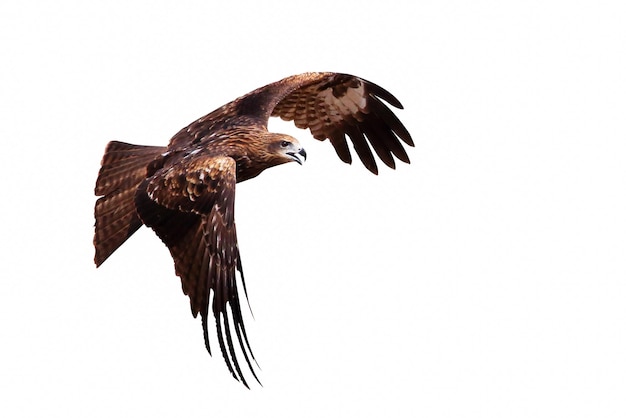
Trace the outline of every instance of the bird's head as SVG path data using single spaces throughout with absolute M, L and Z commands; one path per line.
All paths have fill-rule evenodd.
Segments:
M 291 136 L 283 134 L 273 134 L 270 142 L 269 140 L 269 152 L 277 164 L 281 164 L 294 161 L 301 165 L 306 159 L 306 153 L 302 146 L 299 143 L 297 139 Z

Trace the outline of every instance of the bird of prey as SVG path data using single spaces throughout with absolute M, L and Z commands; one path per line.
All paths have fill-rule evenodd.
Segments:
M 273 116 L 294 122 L 297 127 L 309 130 L 314 138 L 321 141 L 328 139 L 343 162 L 351 164 L 352 158 L 347 139 L 365 167 L 375 174 L 379 172 L 372 150 L 388 167 L 395 168 L 395 159 L 409 164 L 409 158 L 402 143 L 414 146 L 409 132 L 384 102 L 401 109 L 402 105 L 392 94 L 375 84 L 353 75 L 328 72 L 315 72 L 291 76 L 257 89 L 221 107 L 191 123 L 172 137 L 168 146 L 143 146 L 113 141 L 106 146 L 95 188 L 95 196 L 102 196 L 95 203 L 95 263 L 98 267 L 142 225 L 152 228 L 168 248 L 174 261 L 176 274 L 181 278 L 183 293 L 189 296 L 193 316 L 200 314 L 206 348 L 211 353 L 208 334 L 209 309 L 215 319 L 218 343 L 226 364 L 233 377 L 247 386 L 236 352 L 240 352 L 255 379 L 259 381 L 252 365 L 254 360 L 243 322 L 237 283 L 239 278 L 247 298 L 235 227 L 234 206 L 236 183 L 254 178 L 267 168 L 290 162 L 302 164 L 306 157 L 305 151 L 295 137 L 267 131 L 268 119 Z

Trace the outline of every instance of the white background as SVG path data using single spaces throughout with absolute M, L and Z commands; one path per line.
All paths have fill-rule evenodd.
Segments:
M 315 2 L 3 1 L 0 7 L 0 174 L 1 178 L 0 413 L 3 417 L 223 416 L 238 417 L 626 417 L 626 186 L 626 15 L 619 1 L 531 1 Z M 409 152 L 412 163 L 373 177 L 357 160 L 351 167 L 340 162 L 328 143 L 318 143 L 307 133 L 277 120 L 270 129 L 297 135 L 309 153 L 307 164 L 281 166 L 237 187 L 237 220 L 240 244 L 254 316 L 246 321 L 264 385 L 247 390 L 231 378 L 219 353 L 211 357 L 204 350 L 200 321 L 193 319 L 166 247 L 144 227 L 97 270 L 93 263 L 93 188 L 104 146 L 110 139 L 160 146 L 188 122 L 257 87 L 306 70 L 353 73 L 382 85 L 400 99 L 406 108 L 397 112 L 417 142 Z

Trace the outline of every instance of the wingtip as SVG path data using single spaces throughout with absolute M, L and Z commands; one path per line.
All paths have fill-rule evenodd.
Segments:
M 385 101 L 391 105 L 399 109 L 405 109 L 401 103 L 394 95 L 384 88 L 372 82 L 365 80 L 363 80 L 368 87 L 371 94 Z
M 207 315 L 209 314 L 202 313 L 201 316 L 201 321 L 203 330 L 203 334 L 205 345 L 205 347 L 208 352 L 210 356 L 212 356 L 212 352 L 211 352 L 208 334 L 207 319 Z M 197 311 L 194 315 L 194 318 L 197 314 Z M 192 312 L 193 314 L 193 309 Z

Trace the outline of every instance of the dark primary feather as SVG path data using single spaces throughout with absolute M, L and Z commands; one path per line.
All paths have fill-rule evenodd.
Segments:
M 352 163 L 352 156 L 348 141 L 367 169 L 374 173 L 378 172 L 375 155 L 388 166 L 395 169 L 396 160 L 410 163 L 404 145 L 414 146 L 409 132 L 385 103 L 398 108 L 403 107 L 392 94 L 376 84 L 351 75 L 335 73 L 306 73 L 289 77 L 257 89 L 221 107 L 188 125 L 172 137 L 167 147 L 140 146 L 113 141 L 107 147 L 94 191 L 99 197 L 95 209 L 96 220 L 94 241 L 97 266 L 103 262 L 143 224 L 153 229 L 168 248 L 174 260 L 176 274 L 181 278 L 183 292 L 188 295 L 193 316 L 200 314 L 206 348 L 210 352 L 208 325 L 209 314 L 214 317 L 219 347 L 230 373 L 248 387 L 237 353 L 241 354 L 253 376 L 258 381 L 253 365 L 254 358 L 244 326 L 237 275 L 247 297 L 234 220 L 235 184 L 254 177 L 269 167 L 282 163 L 268 157 L 268 144 L 277 137 L 267 131 L 268 118 L 274 116 L 293 121 L 300 128 L 309 129 L 314 138 L 321 140 L 329 139 L 342 162 Z

